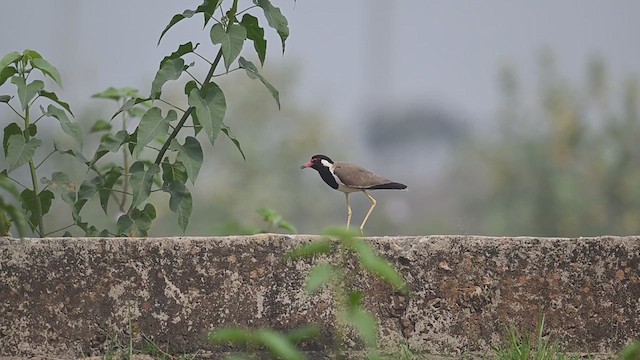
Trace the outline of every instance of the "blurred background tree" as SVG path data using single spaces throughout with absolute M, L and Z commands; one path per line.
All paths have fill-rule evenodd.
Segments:
M 566 80 L 554 64 L 552 52 L 543 51 L 540 61 L 538 90 L 533 92 L 521 88 L 517 73 L 510 67 L 503 67 L 499 78 L 504 100 L 498 112 L 495 134 L 492 141 L 484 142 L 477 138 L 459 152 L 451 176 L 458 179 L 461 212 L 473 233 L 504 235 L 583 236 L 607 234 L 638 234 L 640 229 L 640 168 L 637 163 L 640 158 L 640 125 L 638 115 L 639 88 L 637 80 L 631 77 L 622 84 L 610 84 L 605 63 L 601 58 L 593 58 L 586 67 L 585 81 L 581 84 L 573 84 Z

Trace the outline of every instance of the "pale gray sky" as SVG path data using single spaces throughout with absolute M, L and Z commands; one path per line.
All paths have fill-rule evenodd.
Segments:
M 570 76 L 581 80 L 588 57 L 599 55 L 606 61 L 614 79 L 640 72 L 640 43 L 636 40 L 640 30 L 640 2 L 630 0 L 612 2 L 576 0 L 568 1 L 426 1 L 420 0 L 391 2 L 378 0 L 342 1 L 273 1 L 289 19 L 291 33 L 284 60 L 298 62 L 303 77 L 296 95 L 309 103 L 321 102 L 339 124 L 361 119 L 365 104 L 372 100 L 381 107 L 400 107 L 423 102 L 443 104 L 472 119 L 487 119 L 494 113 L 498 98 L 496 75 L 500 65 L 509 61 L 533 86 L 537 57 L 541 48 L 548 46 L 556 55 L 559 68 Z M 197 6 L 198 1 L 140 0 L 135 1 L 115 0 L 107 2 L 70 0 L 23 0 L 3 3 L 3 20 L 0 24 L 0 54 L 27 48 L 38 50 L 61 71 L 65 84 L 61 96 L 69 101 L 74 109 L 81 109 L 92 94 L 109 86 L 135 86 L 147 91 L 161 58 L 195 35 L 201 42 L 208 41 L 208 32 L 200 32 L 201 20 L 186 21 L 173 28 L 160 47 L 154 46 L 159 34 L 174 13 Z M 278 52 L 279 46 L 271 30 L 267 67 L 276 66 L 283 61 Z

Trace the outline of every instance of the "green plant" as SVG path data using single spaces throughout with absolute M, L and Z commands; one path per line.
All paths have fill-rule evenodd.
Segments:
M 495 356 L 491 359 L 502 360 L 560 360 L 583 359 L 579 356 L 568 355 L 560 351 L 559 346 L 543 336 L 545 319 L 543 315 L 538 324 L 537 330 L 535 334 L 523 333 L 522 335 L 518 330 L 513 328 L 509 329 L 507 336 L 507 344 L 501 347 L 495 348 Z
M 221 344 L 231 344 L 249 348 L 249 354 L 245 355 L 232 355 L 227 359 L 252 359 L 259 348 L 266 348 L 268 352 L 276 358 L 290 360 L 300 360 L 306 358 L 302 352 L 295 345 L 301 341 L 310 339 L 318 335 L 319 329 L 315 326 L 307 326 L 282 334 L 272 329 L 263 329 L 251 330 L 238 327 L 229 327 L 217 329 L 209 333 L 208 340 L 214 343 Z
M 38 133 L 38 122 L 44 119 L 56 119 L 63 131 L 73 139 L 75 146 L 82 146 L 82 136 L 80 127 L 69 120 L 69 115 L 73 115 L 69 105 L 61 100 L 55 92 L 45 90 L 45 82 L 40 78 L 51 78 L 58 86 L 62 86 L 62 81 L 58 70 L 42 57 L 38 52 L 27 49 L 23 53 L 13 52 L 6 55 L 0 60 L 0 86 L 10 79 L 16 90 L 16 96 L 0 95 L 0 102 L 5 103 L 17 116 L 17 120 L 4 127 L 3 138 L 3 148 L 7 165 L 0 175 L 0 185 L 15 197 L 19 197 L 23 212 L 21 215 L 17 208 L 3 200 L 0 202 L 3 224 L 3 232 L 8 233 L 6 214 L 15 225 L 20 236 L 25 236 L 25 219 L 30 229 L 42 237 L 60 230 L 46 231 L 44 217 L 49 211 L 56 192 L 67 203 L 74 204 L 75 189 L 67 174 L 60 172 L 53 173 L 51 179 L 42 178 L 42 185 L 38 171 L 41 165 L 57 152 L 58 147 L 54 142 L 51 150 L 43 156 L 36 156 L 36 151 L 44 144 Z M 28 168 L 30 183 L 24 184 L 9 175 L 24 166 Z M 18 196 L 16 190 L 7 180 L 8 178 L 24 189 Z M 39 104 L 39 112 L 34 107 Z M 43 104 L 48 105 L 45 110 Z
M 293 233 L 297 233 L 297 230 L 294 225 L 283 219 L 283 217 L 272 209 L 268 208 L 260 208 L 256 211 L 262 218 L 262 220 L 268 224 L 267 229 L 263 232 L 269 232 L 275 229 L 283 229 Z
M 634 341 L 634 342 L 625 347 L 621 352 L 620 356 L 620 360 L 640 360 L 640 341 Z
M 269 0 L 256 0 L 244 9 L 239 9 L 239 0 L 229 0 L 227 10 L 222 9 L 223 0 L 205 0 L 194 10 L 189 9 L 172 17 L 160 35 L 158 43 L 173 26 L 195 15 L 201 15 L 210 35 L 210 45 L 218 49 L 214 59 L 208 59 L 198 51 L 199 44 L 184 43 L 174 52 L 163 58 L 154 79 L 149 96 L 141 96 L 135 89 L 127 88 L 118 89 L 110 88 L 93 97 L 114 100 L 120 105 L 110 121 L 98 120 L 89 131 L 104 133 L 94 154 L 88 159 L 81 154 L 83 135 L 79 126 L 69 120 L 70 106 L 53 93 L 44 90 L 44 82 L 38 79 L 30 81 L 35 69 L 61 85 L 59 72 L 32 49 L 8 54 L 0 60 L 0 86 L 8 79 L 16 86 L 17 100 L 8 95 L 0 95 L 0 102 L 6 103 L 22 121 L 10 124 L 4 130 L 3 146 L 8 166 L 1 174 L 26 188 L 18 197 L 24 211 L 2 200 L 0 204 L 0 231 L 9 232 L 8 222 L 15 223 L 19 235 L 24 236 L 24 217 L 30 228 L 41 237 L 76 226 L 87 236 L 146 236 L 156 215 L 155 206 L 148 201 L 152 192 L 166 192 L 169 197 L 169 209 L 177 215 L 179 228 L 186 233 L 194 202 L 186 182 L 195 183 L 203 161 L 202 146 L 196 136 L 203 130 L 212 145 L 221 132 L 230 139 L 244 158 L 244 152 L 225 120 L 227 102 L 223 91 L 213 79 L 236 70 L 244 70 L 249 78 L 262 81 L 280 109 L 279 93 L 260 73 L 257 66 L 239 54 L 246 42 L 251 41 L 261 65 L 265 63 L 267 44 L 260 22 L 251 12 L 261 10 L 268 25 L 279 34 L 283 51 L 289 32 L 287 20 Z M 81 182 L 79 188 L 65 172 L 53 172 L 50 178 L 43 179 L 44 189 L 39 189 L 37 169 L 55 152 L 70 155 L 86 165 L 92 176 Z M 36 122 L 46 117 L 58 119 L 62 129 L 77 143 L 68 150 L 53 142 L 50 152 L 38 163 L 34 158 L 35 152 L 44 143 L 37 136 Z M 95 196 L 99 197 L 102 210 L 108 215 L 110 199 L 115 201 L 119 214 L 115 230 L 100 229 L 82 220 L 82 208 Z M 72 223 L 54 231 L 46 232 L 44 218 L 56 196 L 71 206 Z M 163 94 L 164 85 L 183 76 L 191 77 L 184 87 L 187 107 L 183 108 L 168 101 Z M 9 173 L 28 164 L 31 182 L 29 186 L 9 177 Z M 46 101 L 50 105 L 34 119 L 32 111 L 35 102 Z M 122 166 L 105 160 L 108 153 L 122 151 Z M 209 69 L 201 80 L 192 73 L 197 62 Z M 15 190 L 2 179 L 0 186 L 15 196 Z M 133 133 L 127 130 L 127 125 L 135 119 L 140 119 Z M 122 126 L 115 130 L 111 123 L 119 115 L 122 119 Z M 188 56 L 195 59 L 190 64 L 185 61 Z
M 363 302 L 365 294 L 353 287 L 354 278 L 360 275 L 358 271 L 363 271 L 381 279 L 403 294 L 408 294 L 408 288 L 402 277 L 392 265 L 378 255 L 372 247 L 354 232 L 342 229 L 331 229 L 325 232 L 325 237 L 319 240 L 293 250 L 285 256 L 290 259 L 312 258 L 319 255 L 337 255 L 338 263 L 334 264 L 327 261 L 323 261 L 316 265 L 309 273 L 306 284 L 306 291 L 311 294 L 315 293 L 325 285 L 329 287 L 336 304 L 335 334 L 335 355 L 344 359 L 342 344 L 346 339 L 346 328 L 350 327 L 354 329 L 363 341 L 367 351 L 367 358 L 376 359 L 382 358 L 378 351 L 377 341 L 378 335 L 378 324 L 374 316 L 364 307 Z M 349 264 L 354 257 L 357 261 L 360 270 L 350 270 Z

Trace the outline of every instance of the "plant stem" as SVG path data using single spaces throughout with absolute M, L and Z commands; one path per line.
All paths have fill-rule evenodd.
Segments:
M 31 158 L 28 163 L 30 171 L 31 178 L 33 189 L 35 196 L 35 207 L 36 213 L 37 225 L 39 229 L 39 233 L 40 237 L 44 237 L 46 233 L 45 232 L 42 211 L 42 207 L 39 196 L 38 181 L 36 173 L 36 167 L 34 163 L 33 158 Z M 29 107 L 25 108 L 25 114 L 24 118 L 25 122 L 25 127 L 26 131 L 24 132 L 25 142 L 29 142 L 30 138 L 29 128 L 30 124 L 30 120 Z
M 194 110 L 194 107 L 189 107 L 184 113 L 180 120 L 173 131 L 171 133 L 169 137 L 163 145 L 158 154 L 155 160 L 155 165 L 160 165 L 166 152 L 169 148 L 172 141 L 177 135 L 182 128 L 184 124 Z M 212 77 L 214 72 L 222 57 L 222 49 L 220 49 L 207 75 L 202 83 L 205 84 L 209 83 Z
M 125 212 L 126 195 L 124 195 L 128 192 L 129 180 L 128 172 L 129 166 L 129 158 L 127 148 L 124 146 L 122 147 L 123 155 L 124 174 L 123 193 L 124 193 L 119 203 L 119 209 L 121 212 Z M 122 113 L 122 129 L 126 131 L 126 115 L 124 111 Z

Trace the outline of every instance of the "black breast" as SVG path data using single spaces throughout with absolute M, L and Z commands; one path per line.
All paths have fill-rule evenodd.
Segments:
M 321 167 L 318 171 L 324 182 L 328 185 L 334 189 L 338 189 L 339 186 L 336 180 L 333 175 L 328 168 L 324 167 Z

